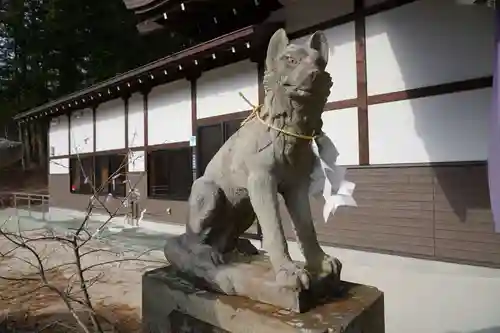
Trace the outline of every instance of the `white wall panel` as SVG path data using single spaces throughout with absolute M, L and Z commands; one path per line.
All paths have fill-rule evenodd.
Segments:
M 420 0 L 397 8 L 367 17 L 366 22 L 366 34 L 368 93 L 371 95 L 421 87 L 485 76 L 492 75 L 494 35 L 493 10 L 482 6 L 468 6 L 458 5 L 456 0 Z
M 190 82 L 186 80 L 182 80 L 155 87 L 148 96 L 148 145 L 160 144 L 174 142 L 188 141 L 192 133 L 191 117 L 192 107 Z
M 465 161 L 487 160 L 488 115 L 491 104 L 491 88 L 463 92 L 431 97 L 400 101 L 374 105 L 369 106 L 369 124 L 370 164 L 438 162 Z
M 141 172 L 145 171 L 145 155 L 144 151 L 131 151 L 129 154 L 129 160 L 128 171 L 131 172 Z
M 357 108 L 349 108 L 346 109 L 324 112 L 322 116 L 323 122 L 323 130 L 329 137 L 337 148 L 339 154 L 337 158 L 337 164 L 342 165 L 358 165 L 359 163 L 358 125 Z
M 82 110 L 74 111 L 71 113 L 70 134 L 71 155 L 72 154 L 93 152 L 94 139 L 93 118 L 93 113 L 92 109 L 86 109 Z
M 144 99 L 142 94 L 137 93 L 132 95 L 129 99 L 128 112 L 128 147 L 137 147 L 144 146 Z
M 354 0 L 315 0 L 299 1 L 289 0 L 285 2 L 285 6 L 283 9 L 286 25 L 286 29 L 289 33 L 304 29 L 312 26 L 353 12 L 354 8 Z
M 50 156 L 69 155 L 69 135 L 69 124 L 67 115 L 61 115 L 63 116 L 56 117 L 51 120 L 49 130 L 49 152 Z
M 204 72 L 197 82 L 197 116 L 199 119 L 248 110 L 251 108 L 240 96 L 239 92 L 243 93 L 250 102 L 256 105 L 258 104 L 258 74 L 257 65 L 249 61 L 243 61 Z
M 327 38 L 329 46 L 329 58 L 326 70 L 332 75 L 333 85 L 327 102 L 349 99 L 357 97 L 357 82 L 356 59 L 356 55 L 354 22 L 350 22 L 339 26 L 324 30 L 325 35 Z M 292 42 L 300 44 L 307 42 L 311 36 L 309 35 L 295 40 Z
M 118 98 L 99 105 L 96 110 L 96 151 L 101 151 L 125 148 L 125 108 L 124 99 Z
M 58 159 L 51 159 L 49 163 L 49 174 L 69 174 L 69 158 L 62 158 Z

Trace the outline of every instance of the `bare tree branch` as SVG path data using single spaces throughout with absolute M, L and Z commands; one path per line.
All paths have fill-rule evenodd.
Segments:
M 119 206 L 115 209 L 109 209 L 101 196 L 105 186 L 117 176 L 122 173 L 130 162 L 132 153 L 130 149 L 119 167 L 97 188 L 84 169 L 79 154 L 76 154 L 80 170 L 85 178 L 89 180 L 92 192 L 85 210 L 85 215 L 75 229 L 62 235 L 54 230 L 41 229 L 31 230 L 29 235 L 23 232 L 20 219 L 17 220 L 17 231 L 6 231 L 5 226 L 12 222 L 12 217 L 0 224 L 0 238 L 6 239 L 11 246 L 5 251 L 0 251 L 0 259 L 17 260 L 35 271 L 28 274 L 9 272 L 7 276 L 0 275 L 0 280 L 15 282 L 37 283 L 39 284 L 15 296 L 18 297 L 34 295 L 43 289 L 50 290 L 62 301 L 82 332 L 87 333 L 104 333 L 102 322 L 110 325 L 117 332 L 116 326 L 95 310 L 89 290 L 94 285 L 103 279 L 104 273 L 94 271 L 99 267 L 119 263 L 136 261 L 154 264 L 164 264 L 164 261 L 142 258 L 154 250 L 150 250 L 125 258 L 126 251 L 115 251 L 111 249 L 96 248 L 92 242 L 114 219 L 121 216 L 130 217 L 130 212 L 122 214 L 121 209 L 128 206 L 129 200 L 137 200 L 140 196 L 137 186 L 142 179 L 138 179 L 134 184 L 128 179 L 124 182 L 129 188 L 124 198 L 119 198 Z M 92 215 L 96 207 L 102 209 L 107 215 L 104 221 L 98 225 L 95 231 L 89 230 Z M 58 254 L 54 251 L 53 245 L 61 245 L 56 249 L 62 249 L 71 256 L 71 261 L 50 265 L 50 259 Z M 85 265 L 82 260 L 87 256 L 98 253 L 115 255 L 119 258 L 112 260 L 104 260 Z M 64 288 L 52 280 L 49 275 L 57 272 L 64 274 L 66 280 Z M 84 309 L 93 325 L 87 325 L 84 318 L 77 312 L 80 307 Z M 56 325 L 65 326 L 63 322 L 53 322 L 38 330 L 40 332 Z M 131 216 L 134 220 L 137 216 Z

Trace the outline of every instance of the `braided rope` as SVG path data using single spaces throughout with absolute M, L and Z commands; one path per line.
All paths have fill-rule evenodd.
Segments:
M 240 127 L 244 126 L 245 124 L 255 117 L 263 124 L 268 127 L 272 129 L 287 135 L 298 138 L 306 140 L 313 140 L 322 135 L 321 134 L 317 135 L 313 134 L 312 136 L 304 135 L 287 131 L 283 129 L 277 127 L 264 121 L 260 116 L 259 113 L 263 105 L 262 104 L 257 106 L 253 105 L 240 91 L 240 96 L 251 106 L 252 110 L 251 114 L 245 119 L 241 123 Z

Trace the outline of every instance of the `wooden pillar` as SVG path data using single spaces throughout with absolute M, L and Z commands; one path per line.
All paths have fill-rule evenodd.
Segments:
M 23 126 L 21 122 L 18 122 L 18 139 L 20 143 L 23 143 L 23 131 Z M 26 168 L 25 163 L 25 148 L 24 144 L 23 144 L 22 149 L 23 149 L 21 161 L 23 172 Z

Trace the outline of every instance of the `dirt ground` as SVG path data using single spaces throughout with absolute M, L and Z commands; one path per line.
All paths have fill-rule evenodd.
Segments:
M 136 251 L 119 251 L 104 242 L 93 240 L 82 250 L 89 253 L 82 258 L 83 267 L 104 263 L 110 263 L 90 269 L 86 274 L 86 278 L 91 279 L 98 277 L 89 290 L 96 312 L 105 317 L 124 333 L 140 332 L 141 296 L 141 277 L 145 270 L 165 265 L 161 253 L 155 252 L 141 254 Z M 0 278 L 0 332 L 66 332 L 73 331 L 75 321 L 58 295 L 47 287 L 43 288 L 38 275 L 34 255 L 25 250 L 17 250 L 6 256 L 0 256 L 0 276 L 10 279 Z M 74 275 L 76 270 L 74 265 L 60 267 L 52 270 L 48 269 L 75 261 L 73 252 L 57 241 L 41 241 L 32 243 L 42 258 L 48 282 L 60 290 L 65 291 L 72 285 L 74 291 L 78 291 L 78 280 Z M 0 253 L 7 253 L 13 244 L 0 235 Z M 42 235 L 44 231 L 30 231 L 23 233 L 26 237 L 34 238 Z M 81 307 L 76 310 L 84 317 Z M 82 297 L 77 292 L 74 297 Z

